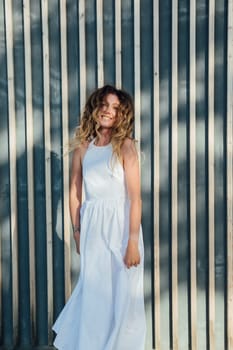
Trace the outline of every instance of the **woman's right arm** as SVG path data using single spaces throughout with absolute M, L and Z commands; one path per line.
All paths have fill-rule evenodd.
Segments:
M 79 255 L 80 251 L 80 211 L 82 200 L 82 167 L 81 156 L 82 152 L 81 148 L 77 148 L 73 153 L 72 162 L 70 182 L 69 203 L 70 209 L 70 213 L 72 224 L 74 229 L 74 233 L 73 234 L 76 244 L 76 249 Z

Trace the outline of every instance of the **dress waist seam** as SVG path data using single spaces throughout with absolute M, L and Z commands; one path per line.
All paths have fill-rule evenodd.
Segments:
M 128 197 L 124 196 L 119 196 L 119 197 L 103 198 L 89 198 L 84 200 L 83 205 L 84 203 L 101 202 L 114 202 L 123 201 L 127 201 L 129 200 Z

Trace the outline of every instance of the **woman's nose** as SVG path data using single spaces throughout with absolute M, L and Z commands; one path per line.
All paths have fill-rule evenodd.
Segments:
M 109 106 L 105 106 L 105 107 L 104 111 L 108 113 L 111 113 L 111 107 Z

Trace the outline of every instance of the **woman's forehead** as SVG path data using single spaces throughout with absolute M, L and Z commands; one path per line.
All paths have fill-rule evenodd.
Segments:
M 120 101 L 117 95 L 115 94 L 110 93 L 106 94 L 103 98 L 104 101 L 109 103 L 113 103 L 120 104 Z

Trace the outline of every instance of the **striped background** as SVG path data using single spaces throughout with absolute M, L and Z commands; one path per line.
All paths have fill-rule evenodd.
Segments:
M 108 83 L 124 88 L 134 96 L 136 113 L 135 134 L 140 143 L 142 172 L 143 224 L 146 256 L 145 267 L 145 298 L 148 328 L 146 350 L 156 349 L 233 350 L 233 151 L 233 0 L 85 0 L 0 0 L 0 244 L 0 345 L 10 349 L 15 344 L 21 346 L 45 346 L 52 343 L 51 325 L 67 299 L 77 279 L 79 263 L 70 234 L 70 225 L 68 208 L 69 156 L 63 152 L 76 124 L 87 95 L 98 86 Z

